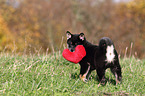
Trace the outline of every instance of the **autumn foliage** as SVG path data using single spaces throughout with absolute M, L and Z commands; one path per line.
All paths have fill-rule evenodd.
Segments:
M 137 57 L 145 57 L 145 27 L 144 29 L 145 23 L 145 0 L 133 0 L 129 2 L 119 2 L 117 3 L 112 0 L 19 0 L 15 2 L 20 3 L 16 6 L 12 0 L 1 0 L 0 3 L 0 51 L 4 51 L 6 48 L 8 51 L 15 50 L 18 52 L 27 52 L 25 53 L 33 52 L 41 50 L 42 53 L 49 49 L 49 52 L 60 50 L 67 41 L 63 38 L 67 29 L 73 33 L 77 33 L 84 32 L 88 41 L 92 42 L 97 45 L 100 38 L 106 36 L 110 37 L 114 42 L 119 54 L 123 57 L 126 52 L 129 55 L 133 55 Z
M 13 37 L 9 30 L 5 21 L 4 21 L 2 16 L 0 14 L 0 51 L 7 50 L 11 51 L 14 50 L 13 38 L 11 37 Z

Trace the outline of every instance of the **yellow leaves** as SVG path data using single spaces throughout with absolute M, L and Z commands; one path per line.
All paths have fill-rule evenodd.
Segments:
M 8 28 L 7 30 L 6 24 L 3 19 L 0 13 L 0 30 L 1 34 L 5 32 L 6 33 L 8 33 Z
M 131 7 L 137 4 L 133 1 L 132 1 L 128 3 L 127 6 L 129 8 L 133 8 Z
M 145 0 L 133 0 L 129 2 L 122 5 L 119 10 L 116 11 L 119 13 L 119 11 L 122 12 L 122 15 L 124 15 L 124 13 L 127 18 L 131 18 L 134 19 L 132 18 L 137 19 L 145 19 L 144 16 L 145 18 Z M 121 11 L 120 10 L 121 8 Z
M 145 0 L 136 0 L 132 1 L 127 4 L 127 8 L 137 11 L 141 12 L 145 12 Z
M 8 50 L 13 50 L 14 48 L 13 43 L 12 34 L 10 33 L 5 21 L 3 19 L 1 15 L 0 16 L 0 51 L 4 50 L 5 47 L 7 51 Z
M 40 29 L 40 25 L 37 23 L 33 26 L 35 30 L 39 30 Z
M 0 31 L 2 32 L 3 31 L 7 32 L 8 31 L 6 27 L 6 24 L 0 14 L 0 24 L 1 26 Z

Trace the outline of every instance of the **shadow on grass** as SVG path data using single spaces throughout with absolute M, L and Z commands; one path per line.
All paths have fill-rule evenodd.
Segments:
M 79 74 L 75 73 L 72 73 L 71 76 L 72 79 L 78 79 L 79 78 Z
M 116 85 L 116 81 L 113 79 L 106 78 L 105 83 L 103 86 L 105 86 L 107 82 L 112 83 L 110 84 Z M 71 76 L 72 79 L 79 79 L 79 74 L 77 73 L 72 73 Z M 91 78 L 89 78 L 88 82 L 93 79 L 94 80 L 99 82 L 99 80 L 98 76 L 91 76 Z
M 116 85 L 116 81 L 114 79 L 110 79 L 107 77 L 106 76 L 105 81 L 103 85 L 104 87 L 107 83 L 107 82 L 113 85 Z M 92 76 L 92 79 L 97 80 L 99 83 L 99 79 L 98 76 L 94 77 L 96 76 Z

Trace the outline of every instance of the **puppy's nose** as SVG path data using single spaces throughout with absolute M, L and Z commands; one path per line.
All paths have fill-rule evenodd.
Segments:
M 74 52 L 73 48 L 72 50 L 71 48 L 71 52 Z

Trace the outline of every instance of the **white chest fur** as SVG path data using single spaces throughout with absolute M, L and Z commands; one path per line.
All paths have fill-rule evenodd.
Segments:
M 114 61 L 115 54 L 114 53 L 114 46 L 112 44 L 111 46 L 107 46 L 106 52 L 107 51 L 106 56 L 106 60 L 109 64 L 110 63 Z

